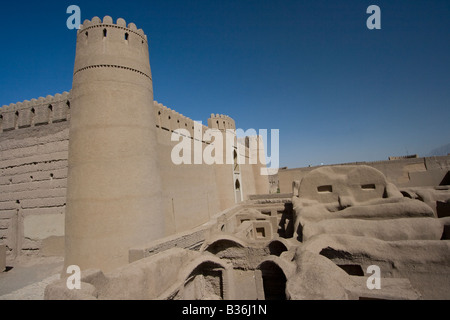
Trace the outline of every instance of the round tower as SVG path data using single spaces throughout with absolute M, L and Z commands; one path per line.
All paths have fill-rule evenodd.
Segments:
M 111 17 L 107 16 L 102 21 L 98 17 L 85 21 L 78 31 L 71 103 L 71 114 L 69 142 L 67 201 L 65 228 L 65 266 L 78 265 L 81 269 L 98 268 L 107 271 L 128 263 L 128 249 L 164 236 L 164 215 L 161 209 L 161 187 L 156 152 L 156 130 L 153 109 L 153 91 L 147 38 L 143 31 L 131 23 L 127 25 L 120 17 L 115 25 Z

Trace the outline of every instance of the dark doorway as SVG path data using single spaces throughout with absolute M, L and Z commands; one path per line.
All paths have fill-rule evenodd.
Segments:
M 273 255 L 280 256 L 282 252 L 288 251 L 285 245 L 281 242 L 276 240 L 274 241 L 272 241 L 269 245 L 269 250 L 271 255 Z
M 292 238 L 294 234 L 293 208 L 293 204 L 291 203 L 285 203 L 284 206 L 284 210 L 280 212 L 279 210 L 277 214 L 281 214 L 281 218 L 278 227 L 278 235 L 283 238 Z
M 286 286 L 286 277 L 284 273 L 278 265 L 271 261 L 266 261 L 261 264 L 260 269 L 262 273 L 264 293 L 266 300 L 286 300 L 286 292 L 285 294 Z

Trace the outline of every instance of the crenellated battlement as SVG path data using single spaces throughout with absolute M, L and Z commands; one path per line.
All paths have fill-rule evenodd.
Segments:
M 71 92 L 65 92 L 61 94 L 50 95 L 36 99 L 27 100 L 13 104 L 3 106 L 0 110 L 0 133 L 13 130 L 56 123 L 70 120 L 70 106 Z M 191 138 L 198 137 L 203 138 L 205 133 L 209 128 L 220 129 L 235 129 L 235 124 L 233 119 L 228 116 L 220 114 L 212 114 L 208 121 L 208 126 L 196 124 L 194 120 L 162 104 L 157 101 L 153 101 L 153 107 L 155 116 L 155 120 L 157 129 L 173 132 L 177 129 L 186 129 L 189 133 Z M 201 132 L 194 132 L 194 130 L 200 131 L 201 128 Z
M 78 31 L 77 36 L 76 55 L 74 69 L 74 77 L 81 73 L 95 68 L 102 72 L 109 70 L 113 71 L 130 71 L 145 77 L 151 81 L 151 72 L 149 62 L 148 44 L 147 37 L 142 29 L 138 29 L 134 23 L 127 24 L 125 20 L 119 17 L 115 24 L 110 16 L 105 16 L 102 21 L 99 17 L 95 17 L 91 20 L 85 20 Z
M 222 130 L 231 129 L 236 129 L 235 122 L 232 118 L 226 115 L 220 114 L 211 114 L 210 118 L 208 120 L 208 127 Z
M 156 126 L 161 129 L 166 130 L 172 132 L 178 129 L 185 129 L 189 131 L 191 137 L 194 137 L 194 131 L 196 128 L 200 128 L 200 126 L 194 124 L 195 121 L 179 113 L 174 110 L 167 107 L 157 101 L 154 101 L 154 109 L 156 122 Z M 204 133 L 208 128 L 208 127 L 202 124 L 201 126 L 202 132 L 200 133 L 202 138 Z
M 17 129 L 42 125 L 66 121 L 70 120 L 70 92 L 65 92 L 63 93 L 52 96 L 42 97 L 30 101 L 26 100 L 15 104 L 5 105 L 0 109 L 0 132 L 3 132 Z
M 65 92 L 61 94 L 50 95 L 36 99 L 27 100 L 13 104 L 5 105 L 0 108 L 0 132 L 66 121 L 70 121 L 70 106 L 71 92 Z M 187 129 L 192 137 L 194 137 L 194 128 L 202 128 L 202 138 L 205 131 L 209 128 L 218 128 L 217 119 L 219 119 L 219 130 L 224 126 L 228 129 L 234 128 L 234 120 L 227 116 L 223 115 L 212 115 L 208 122 L 208 126 L 195 124 L 194 120 L 168 107 L 157 101 L 153 101 L 153 105 L 157 128 L 171 132 L 177 129 Z M 210 125 L 211 120 L 214 120 L 215 126 Z
M 113 19 L 109 16 L 105 16 L 102 21 L 99 17 L 95 17 L 91 20 L 86 19 L 80 27 L 78 34 L 85 33 L 92 29 L 99 28 L 113 28 L 129 32 L 136 35 L 142 39 L 143 41 L 147 42 L 147 37 L 142 29 L 138 29 L 134 23 L 129 23 L 127 27 L 126 21 L 122 18 L 118 18 L 115 25 Z

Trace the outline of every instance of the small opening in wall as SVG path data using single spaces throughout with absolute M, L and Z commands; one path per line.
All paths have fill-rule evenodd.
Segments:
M 412 198 L 411 194 L 405 191 L 401 191 L 401 192 L 403 196 L 408 198 Z
M 126 32 L 124 37 L 127 42 L 129 37 L 129 36 L 128 32 L 127 34 Z
M 341 268 L 343 270 L 348 274 L 354 276 L 363 276 L 365 275 L 361 265 L 353 264 L 337 264 L 337 266 Z
M 158 111 L 158 115 L 161 115 L 161 111 Z
M 70 109 L 70 101 L 67 101 L 66 104 L 69 109 Z
M 20 204 L 20 200 L 16 200 L 16 203 L 19 204 Z
M 257 227 L 256 230 L 256 237 L 259 238 L 265 238 L 265 228 L 263 227 Z
M 323 185 L 325 186 L 321 186 L 317 187 L 318 192 L 321 193 L 331 193 L 332 191 L 332 186 L 330 185 Z
M 48 108 L 50 111 L 53 111 L 53 106 L 51 105 L 49 105 Z
M 33 114 L 35 114 L 35 109 L 33 107 L 31 110 L 32 115 Z
M 271 255 L 273 255 L 280 256 L 282 252 L 283 252 L 287 251 L 287 247 L 281 242 L 276 240 L 271 242 L 268 247 Z
M 33 176 L 30 176 L 30 179 L 33 180 L 34 179 Z
M 169 115 L 168 117 L 169 121 L 171 118 Z
M 88 37 L 88 32 L 86 30 L 85 35 L 87 39 Z
M 361 185 L 361 188 L 365 190 L 375 190 L 376 188 L 375 184 L 364 184 L 366 185 Z
M 50 175 L 50 178 L 53 178 L 54 176 L 54 174 L 52 172 Z
M 15 114 L 17 118 L 19 115 L 19 111 L 16 111 Z
M 103 29 L 103 36 L 104 38 L 107 37 L 107 30 L 105 29 Z
M 11 270 L 12 269 L 14 268 L 11 266 L 6 266 L 4 272 L 7 272 Z
M 236 180 L 235 183 L 235 188 L 236 190 L 240 190 L 240 184 L 239 180 Z
M 448 201 L 436 201 L 436 209 L 437 217 L 440 218 L 446 217 L 450 217 L 450 200 Z

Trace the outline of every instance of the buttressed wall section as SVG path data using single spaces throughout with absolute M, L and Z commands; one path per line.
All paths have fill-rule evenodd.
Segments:
M 153 100 L 152 78 L 150 69 L 147 38 L 142 31 L 120 18 L 115 25 L 110 17 L 85 21 L 77 36 L 77 48 L 72 92 L 0 107 L 0 244 L 6 244 L 10 254 L 29 252 L 51 254 L 62 254 L 65 244 L 66 264 L 76 264 L 83 268 L 95 267 L 107 270 L 128 262 L 128 248 L 143 245 L 157 238 L 188 230 L 207 222 L 211 216 L 256 193 L 268 193 L 268 177 L 260 175 L 261 163 L 249 164 L 250 145 L 260 147 L 264 144 L 246 144 L 233 148 L 231 152 L 242 156 L 244 164 L 173 164 L 170 153 L 178 141 L 170 141 L 175 130 L 182 128 L 189 132 L 193 148 L 195 143 L 203 152 L 212 142 L 204 140 L 204 134 L 208 128 L 232 135 L 236 126 L 234 120 L 228 116 L 212 114 L 208 121 L 208 126 L 201 125 Z M 261 141 L 258 137 L 248 138 Z

